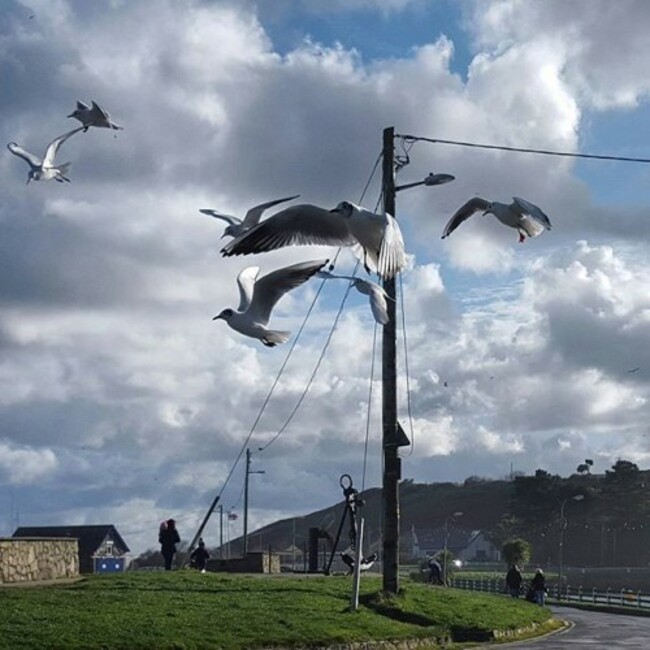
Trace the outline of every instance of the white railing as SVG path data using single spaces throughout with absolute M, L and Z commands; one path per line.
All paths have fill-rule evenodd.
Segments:
M 556 602 L 578 602 L 612 606 L 622 606 L 636 608 L 650 608 L 650 594 L 626 589 L 614 590 L 609 588 L 605 591 L 593 589 L 585 589 L 568 585 L 562 587 L 561 594 L 558 593 L 558 585 L 549 588 L 549 598 Z M 505 592 L 503 580 L 487 579 L 462 579 L 451 579 L 451 586 L 457 588 L 501 594 Z

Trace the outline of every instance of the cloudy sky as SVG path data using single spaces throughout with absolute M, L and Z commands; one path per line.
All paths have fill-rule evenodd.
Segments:
M 223 308 L 237 305 L 236 275 L 243 267 L 258 263 L 264 273 L 287 263 L 336 255 L 328 248 L 294 248 L 250 258 L 221 258 L 221 223 L 197 212 L 207 206 L 241 216 L 256 203 L 296 193 L 301 201 L 333 208 L 341 200 L 359 201 L 381 149 L 382 128 L 423 137 L 650 159 L 650 76 L 650 4 L 644 0 L 203 0 L 0 0 L 0 136 L 40 155 L 51 140 L 77 124 L 67 117 L 78 100 L 100 102 L 125 131 L 94 130 L 73 136 L 61 149 L 60 161 L 72 160 L 71 183 L 26 183 L 28 166 L 5 149 L 0 161 L 0 532 L 9 535 L 16 525 L 115 523 L 135 552 L 155 546 L 159 520 L 175 516 L 183 537 L 190 538 L 213 498 L 223 488 L 222 506 L 242 514 L 243 462 L 223 485 L 251 431 L 252 469 L 266 472 L 251 477 L 251 527 L 322 508 L 342 498 L 337 478 L 345 471 L 362 485 L 366 430 L 369 436 L 365 486 L 381 484 L 379 357 L 368 416 L 374 324 L 363 295 L 350 294 L 309 391 L 295 416 L 273 443 L 260 452 L 285 424 L 315 370 L 345 292 L 345 283 L 327 282 L 265 409 L 263 405 L 320 285 L 316 280 L 282 299 L 272 325 L 295 332 L 289 343 L 271 350 L 210 319 Z M 399 184 L 419 180 L 431 171 L 453 173 L 457 182 L 398 194 L 397 210 L 411 258 L 402 280 L 406 330 L 399 315 L 399 419 L 415 444 L 403 453 L 403 476 L 419 482 L 460 481 L 470 475 L 496 477 L 540 467 L 565 475 L 589 457 L 601 472 L 620 456 L 649 467 L 650 288 L 650 166 L 482 150 L 419 142 L 408 149 L 410 163 L 398 173 Z M 474 195 L 507 202 L 516 194 L 543 207 L 554 229 L 520 246 L 516 233 L 489 217 L 475 217 L 442 242 L 441 229 L 455 209 Z M 379 197 L 379 176 L 373 175 L 363 204 L 374 209 Z M 350 272 L 355 258 L 343 249 L 336 270 Z M 212 522 L 205 535 L 214 542 L 218 530 Z M 242 532 L 240 515 L 230 535 Z M 405 376 L 405 339 L 410 375 Z

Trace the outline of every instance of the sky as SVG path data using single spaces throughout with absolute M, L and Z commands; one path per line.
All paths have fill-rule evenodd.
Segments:
M 226 535 L 242 534 L 243 449 L 251 448 L 249 531 L 286 517 L 297 517 L 341 501 L 340 474 L 350 473 L 357 487 L 381 486 L 380 348 L 373 359 L 374 324 L 365 296 L 352 292 L 333 330 L 346 283 L 326 282 L 307 322 L 303 321 L 321 286 L 317 279 L 283 297 L 270 324 L 294 332 L 288 344 L 269 349 L 211 318 L 238 303 L 237 273 L 255 264 L 265 273 L 298 261 L 335 257 L 336 249 L 298 246 L 252 257 L 221 257 L 223 223 L 198 212 L 208 207 L 239 216 L 258 203 L 299 193 L 298 201 L 331 208 L 344 199 L 377 208 L 381 178 L 375 170 L 385 127 L 394 126 L 397 134 L 516 147 L 650 159 L 650 77 L 650 4 L 642 0 L 236 0 L 0 0 L 0 138 L 41 156 L 50 140 L 79 124 L 68 117 L 78 100 L 99 102 L 125 130 L 94 129 L 74 135 L 62 146 L 57 160 L 71 162 L 70 183 L 26 182 L 28 166 L 4 148 L 0 165 L 0 536 L 19 525 L 115 524 L 135 554 L 156 546 L 159 521 L 174 516 L 183 539 L 190 540 L 216 493 L 224 509 L 238 513 Z M 402 450 L 402 476 L 418 482 L 461 481 L 472 475 L 496 478 L 540 468 L 567 476 L 588 457 L 600 473 L 622 458 L 650 467 L 650 345 L 650 165 L 483 150 L 419 141 L 408 147 L 398 137 L 395 152 L 410 160 L 396 175 L 399 184 L 422 180 L 430 171 L 454 174 L 456 182 L 433 188 L 419 187 L 398 194 L 396 210 L 410 260 L 398 284 L 398 419 L 414 444 Z M 439 237 L 451 213 L 473 196 L 509 203 L 517 195 L 543 208 L 554 228 L 524 243 L 492 217 L 474 216 L 444 241 Z M 345 248 L 337 258 L 336 272 L 352 272 L 355 257 Z M 204 532 L 209 547 L 219 538 L 216 517 Z

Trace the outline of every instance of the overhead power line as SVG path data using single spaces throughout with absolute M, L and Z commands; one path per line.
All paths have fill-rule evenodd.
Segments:
M 402 138 L 405 142 L 412 143 L 420 141 L 436 144 L 442 144 L 473 148 L 535 154 L 562 157 L 602 160 L 608 161 L 641 163 L 646 164 L 650 163 L 650 159 L 646 158 L 642 158 L 608 155 L 590 154 L 539 149 L 514 147 L 498 145 L 430 138 L 418 136 L 396 134 L 396 137 Z

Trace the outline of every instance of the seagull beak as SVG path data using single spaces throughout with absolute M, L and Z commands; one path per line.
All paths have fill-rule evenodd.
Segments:
M 26 184 L 26 185 L 30 185 L 29 184 L 31 180 L 31 176 L 28 176 L 28 178 Z
M 74 112 L 73 114 L 69 114 L 67 117 L 67 118 L 71 118 L 74 117 Z
M 220 239 L 222 239 L 227 236 L 227 233 L 224 232 L 221 236 Z
M 215 320 L 221 319 L 224 317 L 220 314 L 212 318 L 213 322 Z

